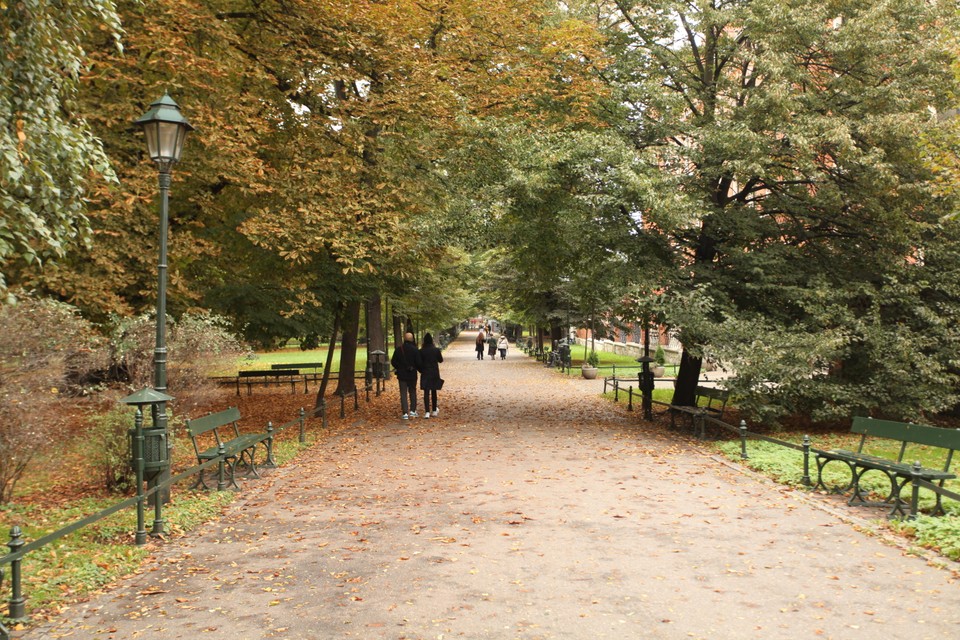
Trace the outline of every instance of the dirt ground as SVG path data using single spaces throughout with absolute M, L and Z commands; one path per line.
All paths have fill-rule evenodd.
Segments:
M 893 544 L 843 504 L 783 488 L 705 452 L 692 443 L 598 397 L 602 383 L 559 376 L 513 349 L 505 361 L 476 361 L 469 332 L 446 350 L 438 418 L 401 421 L 396 383 L 291 464 L 244 484 L 242 495 L 222 518 L 185 537 L 157 546 L 154 560 L 139 574 L 66 611 L 50 625 L 13 635 L 20 639 L 54 638 L 341 639 L 410 639 L 841 638 L 940 639 L 960 636 L 960 588 L 954 571 Z

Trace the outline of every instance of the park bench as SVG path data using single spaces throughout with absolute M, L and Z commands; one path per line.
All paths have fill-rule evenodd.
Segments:
M 272 383 L 279 385 L 284 381 L 289 381 L 291 386 L 291 393 L 296 393 L 296 383 L 303 379 L 304 381 L 304 393 L 307 393 L 307 386 L 305 378 L 301 373 L 299 369 L 271 369 L 269 370 L 247 370 L 238 372 L 236 380 L 237 395 L 240 395 L 240 388 L 242 383 L 247 385 L 248 395 L 252 395 L 252 386 L 255 384 L 261 384 L 268 385 Z
M 313 369 L 312 373 L 315 375 L 322 372 L 323 363 L 282 363 L 278 364 L 271 364 L 271 370 L 284 370 L 295 369 L 302 372 L 308 369 Z
M 721 421 L 729 398 L 729 390 L 712 387 L 697 385 L 695 392 L 695 406 L 668 405 L 671 418 L 671 428 L 676 428 L 675 419 L 677 415 L 687 415 L 697 436 L 702 439 L 705 435 L 705 427 L 704 418 L 708 416 Z
M 912 515 L 917 511 L 916 494 L 908 504 L 901 497 L 904 487 L 916 477 L 929 483 L 937 482 L 941 489 L 945 481 L 957 477 L 950 469 L 954 451 L 960 449 L 960 429 L 950 429 L 911 423 L 906 423 L 863 417 L 855 417 L 850 432 L 861 435 L 857 451 L 838 449 L 816 451 L 816 460 L 818 471 L 817 488 L 838 493 L 843 493 L 852 489 L 850 505 L 891 506 L 891 517 L 896 515 L 905 516 L 904 506 L 910 505 Z M 871 471 L 883 473 L 890 482 L 890 492 L 883 501 L 870 501 L 861 485 L 862 476 Z M 905 454 L 919 447 L 929 447 L 943 450 L 944 464 L 939 468 L 930 468 L 914 465 Z M 847 465 L 851 474 L 850 483 L 845 487 L 828 488 L 823 479 L 823 470 L 831 461 L 839 461 Z M 869 454 L 865 450 L 866 443 L 875 439 L 899 442 L 899 452 L 895 460 Z M 943 513 L 940 494 L 937 493 L 935 513 Z
M 271 443 L 267 442 L 269 435 L 258 433 L 249 433 L 241 434 L 238 424 L 241 417 L 238 408 L 231 408 L 192 420 L 186 420 L 186 427 L 194 447 L 198 465 L 222 456 L 229 484 L 239 489 L 235 477 L 237 465 L 244 465 L 247 469 L 247 476 L 260 477 L 256 467 L 255 456 L 257 445 L 263 443 L 269 461 Z M 204 474 L 201 470 L 194 487 L 200 486 L 209 489 L 204 479 Z M 218 489 L 224 489 L 224 478 L 218 479 Z

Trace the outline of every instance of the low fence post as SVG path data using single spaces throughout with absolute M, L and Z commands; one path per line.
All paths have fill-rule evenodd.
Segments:
M 224 464 L 225 466 L 225 446 L 221 443 L 218 447 L 218 473 L 217 490 L 222 491 L 226 490 L 225 473 Z
M 911 470 L 912 496 L 911 494 L 910 512 L 907 518 L 909 520 L 916 520 L 918 516 L 919 504 L 919 493 L 922 467 L 920 461 L 915 461 Z M 894 498 L 899 501 L 899 495 Z
M 633 388 L 631 384 L 628 388 L 628 411 L 633 411 Z
M 747 448 L 747 426 L 745 420 L 740 420 L 739 430 L 741 442 L 741 459 L 745 460 L 748 459 Z
M 274 428 L 272 421 L 268 421 L 267 430 L 268 437 L 267 438 L 267 458 L 264 464 L 267 467 L 274 468 L 278 467 L 273 457 L 274 434 Z M 251 463 L 252 461 L 252 455 L 251 457 Z
M 299 411 L 299 443 L 301 444 L 305 443 L 305 409 L 301 407 Z
M 615 402 L 619 403 L 619 380 L 616 379 L 615 372 L 614 373 L 614 393 L 615 397 L 614 398 Z
M 705 431 L 705 410 L 699 409 L 694 415 L 694 430 L 698 435 L 698 439 L 702 440 L 706 440 Z
M 809 487 L 811 486 L 811 480 L 809 472 L 810 467 L 809 462 L 811 443 L 809 435 L 804 435 L 803 442 L 804 470 L 802 480 L 802 485 Z
M 22 593 L 21 558 L 11 561 L 11 582 L 12 594 L 9 603 L 8 617 L 14 620 L 20 620 L 26 618 L 25 609 L 25 599 Z M 16 553 L 25 544 L 22 539 L 22 532 L 19 526 L 13 526 L 10 532 L 11 538 L 7 545 L 12 553 Z

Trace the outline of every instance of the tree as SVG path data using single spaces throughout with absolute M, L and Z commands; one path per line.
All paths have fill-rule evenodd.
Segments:
M 488 243 L 494 246 L 484 272 L 490 299 L 501 308 L 519 311 L 523 318 L 541 327 L 550 326 L 553 340 L 561 337 L 561 326 L 569 320 L 579 322 L 596 315 L 609 319 L 619 309 L 628 290 L 660 271 L 659 262 L 670 257 L 657 234 L 648 233 L 643 227 L 639 205 L 644 188 L 635 151 L 616 136 L 585 123 L 576 130 L 527 133 L 507 121 L 491 127 L 467 151 L 467 155 L 481 160 L 467 185 L 480 213 L 475 220 L 487 222 Z
M 0 296 L 7 291 L 7 275 L 14 266 L 62 259 L 70 249 L 89 240 L 90 226 L 84 211 L 92 182 L 116 180 L 99 140 L 77 109 L 77 83 L 86 63 L 82 43 L 86 32 L 103 25 L 114 47 L 121 27 L 112 0 L 67 0 L 57 3 L 12 1 L 0 7 L 0 28 L 4 51 L 0 61 L 0 188 Z
M 702 356 L 714 353 L 737 362 L 739 374 L 764 361 L 779 360 L 778 376 L 764 381 L 746 375 L 739 390 L 781 410 L 817 408 L 820 416 L 846 414 L 852 410 L 904 411 L 882 391 L 895 383 L 873 357 L 906 333 L 889 303 L 889 284 L 908 273 L 910 281 L 930 267 L 917 257 L 942 211 L 929 189 L 931 176 L 916 142 L 932 125 L 929 108 L 943 108 L 953 82 L 940 34 L 955 8 L 944 2 L 775 2 L 771 0 L 701 2 L 616 0 L 596 3 L 616 62 L 603 74 L 616 93 L 608 108 L 614 125 L 643 153 L 654 187 L 644 206 L 647 222 L 674 245 L 680 269 L 664 280 L 667 316 L 685 345 L 674 403 L 691 405 Z M 940 366 L 934 370 L 912 370 L 915 379 L 929 391 L 915 409 L 940 407 L 955 379 Z M 948 352 L 957 352 L 952 336 L 940 333 Z M 939 330 L 929 322 L 923 331 Z

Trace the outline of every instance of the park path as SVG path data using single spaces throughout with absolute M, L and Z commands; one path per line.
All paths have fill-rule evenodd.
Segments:
M 953 574 L 863 531 L 815 498 L 781 487 L 713 457 L 675 435 L 659 434 L 632 414 L 597 397 L 598 384 L 554 374 L 513 349 L 505 361 L 475 360 L 469 332 L 446 350 L 439 419 L 400 421 L 395 386 L 293 463 L 245 486 L 242 495 L 222 519 L 159 548 L 155 560 L 142 573 L 69 610 L 58 621 L 15 638 L 176 639 L 560 639 L 702 638 L 717 639 L 876 638 L 922 640 L 960 637 L 960 587 Z M 375 420 L 368 415 L 379 408 L 387 419 Z

